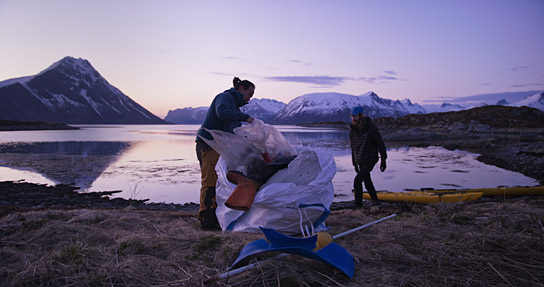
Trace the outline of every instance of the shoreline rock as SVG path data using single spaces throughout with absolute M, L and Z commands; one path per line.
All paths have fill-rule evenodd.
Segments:
M 83 208 L 120 209 L 127 208 L 168 211 L 177 211 L 181 210 L 190 211 L 197 211 L 199 205 L 196 203 L 176 204 L 172 203 L 148 203 L 147 200 L 138 200 L 118 198 L 112 196 L 122 191 L 81 192 L 76 191 L 80 188 L 71 185 L 61 184 L 53 186 L 23 182 L 4 181 L 0 183 L 0 216 L 19 210 L 31 209 L 70 208 L 70 209 Z

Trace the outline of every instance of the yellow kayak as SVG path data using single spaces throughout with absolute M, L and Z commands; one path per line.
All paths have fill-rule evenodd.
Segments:
M 464 192 L 482 192 L 484 196 L 544 196 L 544 186 L 540 186 L 522 187 L 507 187 L 485 188 L 463 189 L 455 189 L 433 190 L 434 189 L 428 190 L 426 189 L 421 191 L 436 193 L 441 193 Z
M 471 201 L 479 198 L 484 194 L 481 192 L 448 192 L 438 193 L 422 191 L 399 192 L 395 192 L 379 191 L 377 193 L 378 199 L 382 201 L 405 202 L 421 203 L 425 204 L 429 203 L 450 202 Z M 363 198 L 368 200 L 370 197 L 368 193 L 363 193 Z

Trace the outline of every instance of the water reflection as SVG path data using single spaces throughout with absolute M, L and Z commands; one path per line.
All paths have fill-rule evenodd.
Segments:
M 294 146 L 305 147 L 324 150 L 335 155 L 350 154 L 349 139 L 349 134 L 347 130 L 317 130 L 313 129 L 311 130 L 306 130 L 302 132 L 295 130 L 289 131 L 289 130 L 281 132 L 289 142 Z
M 195 136 L 198 125 L 158 125 L 154 126 L 140 125 L 121 126 L 81 126 L 81 130 L 72 131 L 2 132 L 0 143 L 0 180 L 23 180 L 39 183 L 75 183 L 84 191 L 102 191 L 121 190 L 120 196 L 124 198 L 148 199 L 152 202 L 182 203 L 199 201 L 200 171 L 195 153 Z M 476 154 L 460 151 L 449 151 L 440 147 L 416 148 L 388 148 L 388 169 L 383 173 L 376 167 L 372 173 L 373 180 L 377 189 L 397 191 L 427 187 L 438 188 L 467 188 L 524 185 L 537 185 L 537 181 L 520 174 L 477 162 Z M 352 164 L 347 130 L 313 129 L 290 126 L 277 126 L 291 144 L 297 148 L 307 148 L 318 149 L 334 155 L 337 171 L 333 181 L 336 196 L 335 201 L 351 200 L 352 181 L 355 174 Z
M 123 142 L 80 142 L 73 141 L 69 142 L 44 142 L 22 143 L 7 143 L 0 145 L 0 165 L 16 168 L 28 171 L 33 171 L 40 174 L 55 184 L 61 183 L 74 184 L 84 190 L 89 188 L 92 184 L 112 162 L 113 162 L 129 147 L 129 143 Z
M 200 185 L 200 170 L 195 152 L 194 136 L 189 139 L 177 141 L 146 141 L 134 142 L 121 158 L 111 164 L 93 184 L 89 190 L 95 191 L 117 189 L 122 190 L 122 193 L 116 195 L 124 198 L 147 199 L 153 202 L 173 202 L 177 203 L 198 202 Z

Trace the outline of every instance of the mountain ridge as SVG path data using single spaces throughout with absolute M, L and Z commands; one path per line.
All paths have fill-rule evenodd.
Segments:
M 276 113 L 260 114 L 254 111 L 266 109 L 260 103 L 267 101 L 278 101 L 267 99 L 253 99 L 241 109 L 247 113 L 266 122 L 274 124 L 286 124 L 307 125 L 312 123 L 333 122 L 339 122 L 350 123 L 349 113 L 353 107 L 358 105 L 364 107 L 366 115 L 374 119 L 386 117 L 392 117 L 396 118 L 412 114 L 444 113 L 468 110 L 478 107 L 491 106 L 482 102 L 473 106 L 467 107 L 450 103 L 443 103 L 429 111 L 424 107 L 416 103 L 412 103 L 410 99 L 396 100 L 381 98 L 373 91 L 358 96 L 339 93 L 315 93 L 302 95 L 292 100 L 287 104 L 279 102 L 283 107 Z M 177 117 L 175 123 L 198 124 L 203 122 L 208 107 L 201 107 L 197 108 L 186 108 L 174 110 L 184 114 L 183 117 Z M 505 99 L 497 101 L 496 105 L 514 107 L 529 106 L 544 111 L 544 93 L 538 93 L 513 103 L 509 103 Z M 258 108 L 250 107 L 257 104 Z M 201 115 L 193 114 L 197 112 Z
M 93 68 L 88 60 L 67 56 L 53 64 L 36 75 L 10 79 L 0 82 L 0 113 L 3 119 L 10 120 L 59 122 L 74 124 L 162 124 L 167 123 L 154 115 L 110 84 Z

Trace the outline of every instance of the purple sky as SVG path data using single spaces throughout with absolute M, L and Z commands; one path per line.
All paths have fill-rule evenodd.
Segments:
M 382 98 L 395 99 L 408 98 L 420 104 L 449 101 L 478 94 L 512 92 L 544 89 L 544 1 L 540 0 L 359 1 L 142 1 L 0 0 L 0 80 L 36 74 L 65 56 L 86 58 L 109 82 L 161 118 L 172 108 L 208 106 L 215 95 L 231 86 L 233 76 L 251 80 L 257 86 L 255 97 L 276 99 L 286 103 L 300 95 L 317 92 L 335 92 L 359 95 L 373 90 Z

